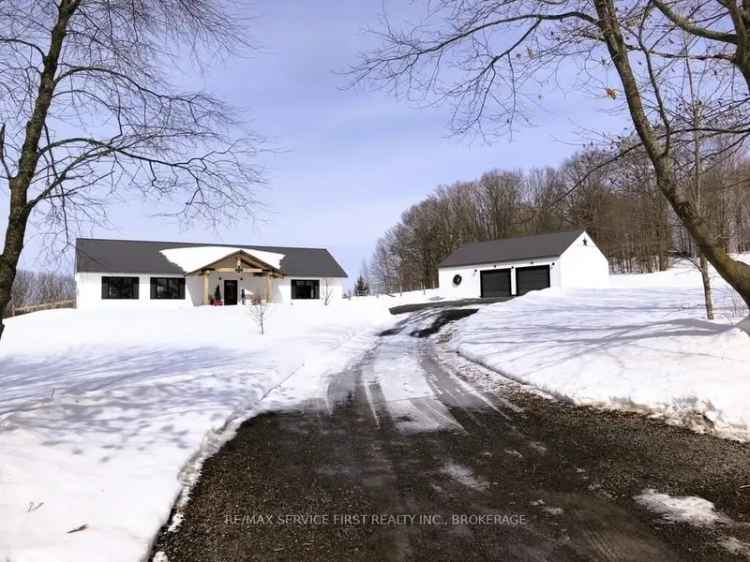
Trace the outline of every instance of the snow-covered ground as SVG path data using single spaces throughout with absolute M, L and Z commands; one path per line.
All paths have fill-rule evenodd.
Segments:
M 418 290 L 401 292 L 397 292 L 390 294 L 386 294 L 372 295 L 364 297 L 353 297 L 352 301 L 373 301 L 379 303 L 388 307 L 392 307 L 401 305 L 440 301 L 445 299 L 441 294 L 439 289 L 426 289 L 424 290 Z
M 55 310 L 9 319 L 0 350 L 0 560 L 57 562 L 99 560 L 106 551 L 110 560 L 137 560 L 143 558 L 157 530 L 166 521 L 175 498 L 194 481 L 203 459 L 230 437 L 240 422 L 268 407 L 278 408 L 326 395 L 326 374 L 338 372 L 373 346 L 377 333 L 400 319 L 388 315 L 388 306 L 440 299 L 435 290 L 389 296 L 356 298 L 324 306 L 317 302 L 270 306 L 263 337 L 244 307 L 203 307 L 166 310 Z M 702 290 L 697 272 L 684 265 L 662 274 L 614 276 L 611 289 L 570 291 L 546 290 L 488 307 L 459 323 L 451 343 L 462 355 L 516 379 L 580 403 L 653 412 L 689 425 L 708 419 L 720 434 L 747 439 L 750 434 L 750 336 L 732 327 L 744 312 L 724 284 L 716 280 L 718 322 L 703 321 Z M 382 346 L 377 378 L 393 415 L 404 398 L 429 400 L 431 390 L 421 382 L 422 366 L 405 352 L 414 348 L 407 335 L 397 335 Z M 442 428 L 450 418 L 435 412 Z
M 669 271 L 653 274 L 612 276 L 612 288 L 596 290 L 549 290 L 534 292 L 510 302 L 488 306 L 461 323 L 450 345 L 462 355 L 504 375 L 581 404 L 648 412 L 699 430 L 709 429 L 723 436 L 750 440 L 750 336 L 733 326 L 747 313 L 739 299 L 718 277 L 714 277 L 717 321 L 706 321 L 699 273 L 690 265 L 682 262 Z
M 175 310 L 97 311 L 54 310 L 9 319 L 0 350 L 0 560 L 57 562 L 99 560 L 105 552 L 109 560 L 141 560 L 179 493 L 192 482 L 203 458 L 217 448 L 241 422 L 262 408 L 261 399 L 276 387 L 284 390 L 273 394 L 275 407 L 320 394 L 326 372 L 339 370 L 371 346 L 376 332 L 394 321 L 383 306 L 367 300 L 360 302 L 343 301 L 326 307 L 314 302 L 270 306 L 265 336 L 261 336 L 244 307 L 200 307 Z

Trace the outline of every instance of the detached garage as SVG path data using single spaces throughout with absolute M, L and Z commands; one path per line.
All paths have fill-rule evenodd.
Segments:
M 596 288 L 608 286 L 609 271 L 607 259 L 584 230 L 564 232 L 472 243 L 460 247 L 439 264 L 439 284 L 442 296 L 446 298 L 489 298 L 519 296 L 532 291 L 550 287 L 573 288 Z

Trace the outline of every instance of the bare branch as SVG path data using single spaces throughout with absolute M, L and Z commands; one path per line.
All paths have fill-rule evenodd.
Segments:
M 726 43 L 737 44 L 738 40 L 736 35 L 731 33 L 713 31 L 709 29 L 701 27 L 692 23 L 687 19 L 678 14 L 666 3 L 662 0 L 652 0 L 659 10 L 671 21 L 681 29 L 693 35 L 708 39 L 714 40 Z

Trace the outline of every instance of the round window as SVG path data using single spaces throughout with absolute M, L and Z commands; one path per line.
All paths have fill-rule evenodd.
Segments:
M 462 280 L 462 276 L 460 274 L 456 274 L 453 278 L 453 284 L 457 286 L 461 284 Z

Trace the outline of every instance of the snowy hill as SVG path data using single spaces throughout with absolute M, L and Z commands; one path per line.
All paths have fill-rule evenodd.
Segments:
M 292 403 L 310 393 L 308 386 L 321 384 L 326 372 L 339 370 L 373 344 L 378 325 L 392 320 L 385 307 L 372 303 L 339 302 L 326 307 L 319 303 L 270 306 L 265 336 L 261 336 L 244 307 L 203 307 L 168 310 L 53 310 L 9 319 L 0 350 L 0 522 L 0 558 L 16 561 L 93 560 L 131 561 L 143 559 L 156 532 L 168 517 L 176 496 L 195 479 L 202 460 L 231 436 L 239 423 L 257 413 L 261 400 L 282 383 L 299 392 L 282 397 Z
M 270 306 L 265 337 L 260 335 L 248 312 L 241 307 L 205 307 L 165 310 L 54 310 L 9 319 L 0 350 L 0 522 L 0 557 L 15 561 L 98 560 L 107 551 L 109 560 L 139 560 L 145 555 L 157 530 L 167 519 L 175 498 L 195 480 L 203 460 L 220 446 L 243 421 L 267 407 L 284 408 L 310 396 L 325 396 L 326 377 L 376 345 L 378 332 L 400 319 L 389 315 L 388 306 L 439 299 L 435 290 L 341 301 L 326 307 L 319 303 Z M 461 354 L 500 373 L 581 404 L 641 411 L 698 429 L 746 440 L 750 438 L 750 336 L 732 327 L 743 312 L 723 281 L 715 280 L 718 321 L 705 322 L 700 277 L 694 267 L 682 262 L 668 272 L 612 276 L 612 288 L 563 292 L 550 289 L 482 308 L 478 313 L 457 323 L 450 345 Z M 284 383 L 285 394 L 272 392 Z
M 464 322 L 453 337 L 451 345 L 460 354 L 507 376 L 579 404 L 646 412 L 695 429 L 750 441 L 750 336 L 733 325 L 748 313 L 738 296 L 720 279 L 714 278 L 717 321 L 706 321 L 700 274 L 690 264 L 682 262 L 669 271 L 651 274 L 612 276 L 611 289 L 562 291 L 552 289 L 533 293 L 509 302 L 488 306 Z

